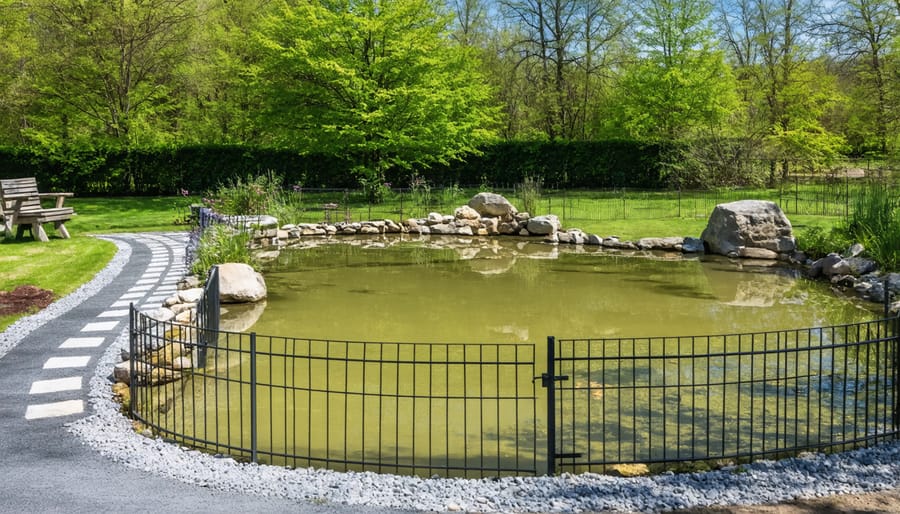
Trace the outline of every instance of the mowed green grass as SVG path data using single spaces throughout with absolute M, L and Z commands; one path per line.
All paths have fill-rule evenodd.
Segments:
M 96 234 L 123 232 L 140 232 L 186 230 L 186 225 L 175 223 L 178 218 L 186 215 L 186 201 L 181 197 L 143 198 L 72 198 L 67 200 L 66 205 L 73 206 L 77 215 L 65 224 L 71 236 L 70 240 L 60 238 L 51 224 L 44 225 L 51 240 L 45 244 L 35 241 L 26 234 L 22 240 L 0 237 L 0 291 L 11 291 L 20 285 L 31 285 L 53 291 L 55 297 L 60 298 L 72 292 L 91 279 L 108 264 L 117 251 L 113 243 L 92 237 Z M 4 330 L 23 315 L 0 316 L 0 331 Z M 175 208 L 184 205 L 185 209 Z

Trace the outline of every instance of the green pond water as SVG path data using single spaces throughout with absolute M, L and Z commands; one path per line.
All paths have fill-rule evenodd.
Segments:
M 713 257 L 698 259 L 624 256 L 603 252 L 578 252 L 545 244 L 499 239 L 477 246 L 465 244 L 452 248 L 430 248 L 411 241 L 385 248 L 362 245 L 334 244 L 284 251 L 264 268 L 269 294 L 267 307 L 252 329 L 261 334 L 311 338 L 375 341 L 434 342 L 542 342 L 550 335 L 560 338 L 666 336 L 763 331 L 828 325 L 871 319 L 872 313 L 849 301 L 836 297 L 825 284 L 805 280 L 795 271 L 776 267 L 747 265 Z
M 268 288 L 268 303 L 250 308 L 236 330 L 261 333 L 251 358 L 248 336 L 221 337 L 204 370 L 136 400 L 159 427 L 188 436 L 182 440 L 213 452 L 246 457 L 255 440 L 261 463 L 448 476 L 479 476 L 481 467 L 490 475 L 546 471 L 546 392 L 534 378 L 546 371 L 546 339 L 670 336 L 754 332 L 854 323 L 877 317 L 860 304 L 836 297 L 825 284 L 808 281 L 791 269 L 712 257 L 684 258 L 679 254 L 629 255 L 506 239 L 455 242 L 435 238 L 426 242 L 353 239 L 284 250 L 263 268 Z M 860 380 L 830 378 L 835 361 L 860 373 L 883 356 L 841 350 L 785 356 L 637 359 L 600 364 L 576 360 L 564 363 L 569 380 L 560 384 L 570 402 L 559 405 L 559 443 L 596 461 L 659 460 L 676 454 L 699 460 L 742 451 L 818 444 L 856 430 L 856 420 L 879 408 L 878 403 L 849 406 L 842 384 L 859 387 Z M 744 351 L 814 344 L 846 335 L 804 333 L 792 338 L 699 340 L 698 352 Z M 693 350 L 678 340 L 644 341 L 633 344 L 585 342 L 579 352 L 628 356 L 642 352 L 687 355 Z M 764 376 L 788 368 L 793 378 L 766 384 Z M 243 309 L 225 305 L 228 319 Z M 253 391 L 248 384 L 252 374 L 258 385 Z

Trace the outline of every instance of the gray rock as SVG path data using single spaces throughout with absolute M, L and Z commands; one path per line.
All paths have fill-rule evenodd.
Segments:
M 170 309 L 165 307 L 160 307 L 143 313 L 154 320 L 162 322 L 166 322 L 170 321 L 174 319 L 177 314 Z
M 791 253 L 796 246 L 790 222 L 778 206 L 774 202 L 754 200 L 744 200 L 716 206 L 701 237 L 710 252 L 723 255 L 739 255 L 738 248 L 760 248 L 776 253 Z
M 486 235 L 494 235 L 499 234 L 498 218 L 481 218 L 481 227 L 486 230 Z
M 851 273 L 858 276 L 870 273 L 877 269 L 877 263 L 869 259 L 856 256 L 844 259 L 848 265 Z
M 200 287 L 202 287 L 202 282 L 198 276 L 192 275 L 188 275 L 179 280 L 177 284 L 177 289 L 181 290 L 186 289 L 190 289 Z
M 603 244 L 603 240 L 601 237 L 594 234 L 589 234 L 585 242 L 586 244 L 591 245 L 598 245 L 598 246 Z
M 226 263 L 218 266 L 220 282 L 220 300 L 224 303 L 235 303 L 256 302 L 267 297 L 267 289 L 263 276 L 252 269 L 249 265 L 240 263 Z
M 203 288 L 193 288 L 179 291 L 178 295 L 179 303 L 196 303 L 202 298 L 204 290 Z
M 454 226 L 449 224 L 442 224 L 434 224 L 429 227 L 432 234 L 441 235 L 452 235 L 457 233 L 458 228 Z
M 643 238 L 638 241 L 637 246 L 641 249 L 666 250 L 682 250 L 684 239 L 679 237 L 666 237 L 664 238 Z
M 608 248 L 624 250 L 636 250 L 638 249 L 636 244 L 630 241 L 621 241 L 617 238 L 608 238 L 603 240 L 603 247 Z
M 774 251 L 768 249 L 755 247 L 737 247 L 736 256 L 743 258 L 755 259 L 770 260 L 778 259 L 779 254 Z
M 196 308 L 197 303 L 179 303 L 171 306 L 171 310 L 176 313 L 176 321 L 177 319 L 178 315 L 185 311 L 190 310 Z
M 682 250 L 685 253 L 704 253 L 704 247 L 702 239 L 693 237 L 686 237 L 683 239 Z
M 527 232 L 534 235 L 550 235 L 560 230 L 561 224 L 557 216 L 551 214 L 530 218 L 528 221 L 526 227 Z
M 126 384 L 130 384 L 131 377 L 130 372 L 131 363 L 129 361 L 125 361 L 119 363 L 114 366 L 113 371 L 113 377 L 116 382 L 121 382 Z
M 512 222 L 513 223 L 508 222 L 504 222 L 499 224 L 498 231 L 500 234 L 509 235 L 513 235 L 519 233 L 518 223 Z
M 454 218 L 459 219 L 476 220 L 481 218 L 480 213 L 471 207 L 467 205 L 456 208 L 454 212 Z
M 476 195 L 468 202 L 468 206 L 477 211 L 480 215 L 485 216 L 500 217 L 506 219 L 510 219 L 517 214 L 517 210 L 504 196 L 494 193 L 484 192 Z
M 814 262 L 810 270 L 810 275 L 813 277 L 817 277 L 821 275 L 831 276 L 837 273 L 840 269 L 843 259 L 837 253 L 832 253 Z
M 426 222 L 427 225 L 431 226 L 443 223 L 443 215 L 439 213 L 435 212 L 430 212 L 427 217 Z
M 823 267 L 823 273 L 827 276 L 831 277 L 839 275 L 845 275 L 851 273 L 851 267 L 849 262 L 842 258 L 836 262 L 829 267 Z
M 862 254 L 866 247 L 859 243 L 855 243 L 849 247 L 843 256 L 846 258 L 852 258 L 857 257 Z

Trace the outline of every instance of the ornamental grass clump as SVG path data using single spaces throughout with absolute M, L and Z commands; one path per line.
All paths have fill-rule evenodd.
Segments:
M 239 231 L 227 225 L 221 224 L 214 224 L 206 229 L 201 236 L 191 263 L 191 272 L 198 277 L 206 277 L 213 266 L 224 263 L 239 263 L 252 264 L 252 257 L 250 249 L 250 233 L 246 231 Z
M 855 198 L 851 214 L 848 218 L 846 228 L 848 234 L 854 239 L 861 242 L 866 248 L 869 256 L 883 267 L 889 270 L 895 270 L 900 269 L 900 199 L 897 195 L 896 188 L 884 183 L 874 182 L 860 195 Z

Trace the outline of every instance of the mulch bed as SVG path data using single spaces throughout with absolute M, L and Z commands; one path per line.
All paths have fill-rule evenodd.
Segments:
M 13 291 L 0 291 L 0 316 L 5 316 L 26 313 L 34 313 L 46 307 L 54 301 L 54 295 L 52 291 L 41 289 L 37 287 L 28 285 L 17 286 Z

